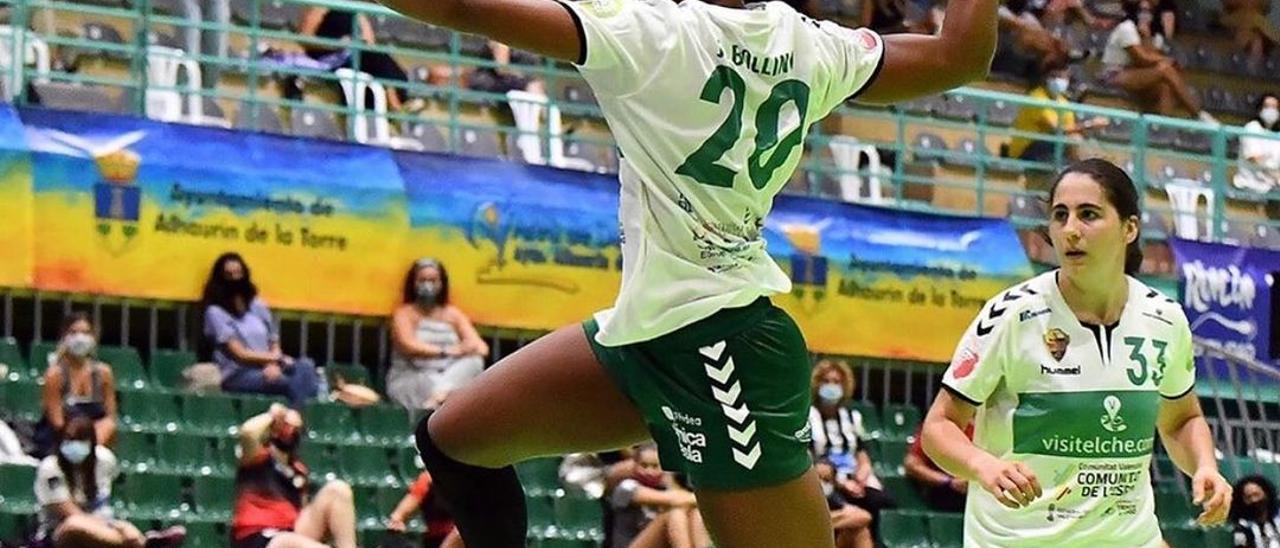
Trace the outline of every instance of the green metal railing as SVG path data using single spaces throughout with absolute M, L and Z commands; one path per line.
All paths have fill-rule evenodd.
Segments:
M 312 7 L 355 12 L 377 23 L 401 23 L 399 14 L 376 4 L 343 0 L 248 0 L 228 24 L 190 19 L 160 10 L 155 0 L 19 0 L 8 5 L 8 25 L 30 31 L 8 33 L 4 47 L 17 59 L 29 40 L 42 40 L 57 57 L 77 53 L 86 60 L 78 72 L 59 68 L 40 75 L 33 66 L 11 63 L 5 68 L 9 81 L 43 79 L 53 82 L 118 90 L 125 111 L 146 115 L 145 89 L 197 94 L 223 104 L 268 106 L 276 113 L 304 107 L 326 111 L 346 120 L 346 139 L 354 139 L 356 110 L 340 101 L 318 101 L 313 93 L 293 100 L 269 92 L 270 86 L 296 77 L 310 84 L 308 89 L 337 88 L 338 77 L 329 71 L 264 64 L 261 52 L 267 47 L 297 51 L 300 45 L 351 51 L 351 69 L 360 70 L 364 55 L 390 54 L 411 72 L 424 65 L 448 68 L 448 82 L 433 84 L 414 77 L 405 82 L 375 78 L 383 87 L 403 89 L 408 96 L 424 98 L 429 110 L 390 112 L 385 117 L 404 132 L 408 124 L 428 123 L 444 129 L 449 150 L 458 151 L 463 130 L 494 130 L 509 137 L 523 134 L 498 107 L 507 103 L 505 95 L 467 89 L 462 74 L 482 68 L 500 69 L 545 82 L 550 102 L 577 131 L 561 136 L 564 142 L 612 147 L 598 107 L 590 101 L 567 101 L 557 91 L 568 85 L 587 87 L 570 65 L 543 58 L 532 64 L 499 65 L 475 52 L 487 43 L 477 37 L 450 33 L 446 47 L 431 49 L 403 45 L 408 37 L 379 34 L 376 43 L 305 36 L 295 31 L 303 10 Z M 807 144 L 802 176 L 787 191 L 830 196 L 823 183 L 854 173 L 865 180 L 881 176 L 884 205 L 908 209 L 989 216 L 1005 215 L 1004 209 L 987 208 L 988 198 L 1044 200 L 1044 181 L 1066 162 L 1071 147 L 1129 165 L 1144 197 L 1159 197 L 1164 186 L 1182 178 L 1213 191 L 1212 213 L 1195 212 L 1213 239 L 1223 239 L 1233 211 L 1253 209 L 1259 213 L 1245 220 L 1278 232 L 1280 220 L 1262 218 L 1263 203 L 1280 200 L 1280 190 L 1265 195 L 1238 189 L 1231 183 L 1236 164 L 1230 146 L 1244 134 L 1242 128 L 1148 115 L 1084 104 L 1058 104 L 1019 95 L 966 87 L 946 94 L 949 101 L 964 100 L 973 106 L 971 119 L 953 119 L 913 111 L 909 106 L 886 109 L 847 104 L 834 113 L 859 141 L 896 154 L 884 175 L 837 164 L 824 152 L 834 137 L 815 125 Z M 232 54 L 186 53 L 207 72 L 220 74 L 218 85 L 192 89 L 185 85 L 163 86 L 149 81 L 147 48 L 151 36 L 192 32 L 227 34 Z M 1074 113 L 1078 120 L 1103 116 L 1130 129 L 1125 133 L 1109 130 L 1109 139 L 1091 135 L 1075 141 L 1060 130 L 1053 133 L 1022 131 L 992 122 L 990 114 L 998 102 L 1010 109 L 1047 108 Z M 1053 162 L 1032 162 L 998 156 L 991 144 L 1018 136 L 1056 144 Z M 121 31 L 122 43 L 67 34 L 68 29 L 47 28 L 49 21 L 100 21 Z M 972 193 L 974 207 L 941 204 L 908 196 L 910 187 L 934 190 L 953 189 Z M 1208 145 L 1207 149 L 1161 147 L 1156 136 L 1181 133 Z M 915 145 L 915 137 L 923 133 L 952 135 L 949 152 Z M 294 11 L 293 25 L 273 29 L 263 23 L 263 9 Z M 1009 217 L 1020 226 L 1040 226 L 1044 218 L 1013 213 Z M 537 129 L 544 157 L 548 158 L 549 128 L 545 122 Z M 970 138 L 980 145 L 976 151 L 954 150 L 960 137 Z M 1146 209 L 1170 219 L 1181 213 L 1154 203 Z M 33 102 L 27 87 L 21 86 L 13 100 L 20 104 Z M 864 135 L 863 127 L 889 128 L 878 138 Z M 1164 238 L 1162 229 L 1144 234 L 1144 238 Z M 352 36 L 360 36 L 359 19 L 353 18 Z M 250 114 L 249 128 L 262 128 L 252 118 Z M 430 27 L 418 26 L 409 30 L 424 32 Z

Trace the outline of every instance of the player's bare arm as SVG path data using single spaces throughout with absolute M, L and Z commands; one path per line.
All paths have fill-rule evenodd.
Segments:
M 433 25 L 446 27 L 462 32 L 485 36 L 514 48 L 574 63 L 580 59 L 583 47 L 574 21 L 568 9 L 555 0 L 379 0 L 385 5 L 405 15 Z
M 858 101 L 866 103 L 893 103 L 948 90 L 986 77 L 995 51 L 997 36 L 997 0 L 948 0 L 946 10 L 946 23 L 937 35 L 897 34 L 884 37 L 885 58 L 881 72 L 865 91 L 858 96 Z
M 1217 525 L 1224 521 L 1231 506 L 1232 488 L 1221 475 L 1218 469 L 1213 444 L 1213 439 L 1194 390 L 1176 399 L 1162 400 L 1157 417 L 1157 427 L 1163 443 L 1174 462 L 1183 472 L 1192 477 L 1193 501 L 1204 509 L 1196 521 L 1206 526 Z

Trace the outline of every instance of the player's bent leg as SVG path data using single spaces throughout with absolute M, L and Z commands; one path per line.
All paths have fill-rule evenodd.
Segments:
M 416 445 L 443 500 L 453 515 L 462 538 L 469 548 L 506 548 L 523 546 L 526 524 L 523 493 L 512 464 L 536 456 L 613 449 L 648 439 L 650 434 L 639 412 L 608 376 L 594 354 L 582 325 L 571 325 L 543 337 L 497 363 L 464 388 L 454 391 L 441 407 L 420 422 L 415 433 Z
M 834 537 L 827 505 L 816 473 L 811 470 L 798 477 L 778 485 L 742 490 L 722 491 L 706 489 L 697 490 L 700 511 L 717 548 L 762 548 L 784 546 L 799 546 L 819 548 L 834 548 Z
M 299 514 L 294 526 L 295 533 L 316 541 L 323 541 L 326 536 L 331 537 L 334 548 L 354 548 L 356 543 L 354 497 L 350 485 L 343 481 L 337 480 L 326 483 L 319 491 L 311 502 Z

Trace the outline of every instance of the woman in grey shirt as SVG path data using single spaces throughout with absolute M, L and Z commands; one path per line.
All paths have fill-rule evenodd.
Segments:
M 392 332 L 393 350 L 391 366 L 387 376 L 387 393 L 390 398 L 408 409 L 434 409 L 447 397 L 448 393 L 473 379 L 482 372 L 489 349 L 465 314 L 459 309 L 449 304 L 448 274 L 443 265 L 434 259 L 424 258 L 415 262 L 406 275 L 402 290 L 402 302 L 392 314 Z

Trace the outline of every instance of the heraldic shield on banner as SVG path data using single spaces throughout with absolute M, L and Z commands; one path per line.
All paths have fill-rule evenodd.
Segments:
M 96 228 L 102 242 L 113 255 L 120 255 L 127 251 L 138 232 L 141 206 L 141 189 L 135 183 L 140 161 L 139 155 L 127 149 L 123 148 L 93 157 L 102 179 L 94 185 L 94 213 L 97 220 Z

